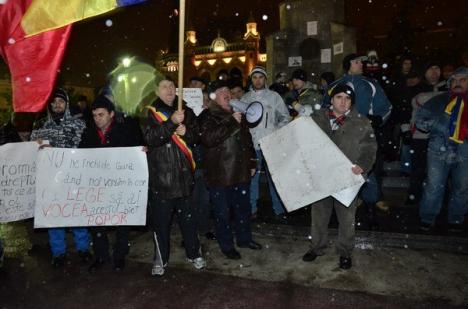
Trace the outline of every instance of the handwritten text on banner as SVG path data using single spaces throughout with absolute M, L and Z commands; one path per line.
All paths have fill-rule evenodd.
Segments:
M 125 147 L 121 148 L 77 149 L 50 148 L 44 149 L 39 152 L 37 164 L 37 178 L 35 220 L 35 227 L 95 226 L 124 225 L 145 225 L 148 188 L 148 173 L 146 156 L 141 147 Z

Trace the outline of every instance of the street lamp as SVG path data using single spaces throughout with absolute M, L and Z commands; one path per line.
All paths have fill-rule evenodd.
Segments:
M 122 65 L 126 68 L 128 68 L 130 66 L 132 59 L 128 57 L 126 57 L 122 59 Z

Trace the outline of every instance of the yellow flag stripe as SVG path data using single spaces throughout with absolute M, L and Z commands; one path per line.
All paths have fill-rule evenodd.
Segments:
M 22 25 L 24 32 L 25 30 L 26 37 L 50 30 L 59 28 L 80 20 L 95 16 L 111 11 L 117 7 L 117 0 L 68 0 L 64 1 L 54 0 L 33 0 L 31 4 L 22 19 Z

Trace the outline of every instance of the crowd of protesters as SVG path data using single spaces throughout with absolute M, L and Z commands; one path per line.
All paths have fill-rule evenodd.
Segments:
M 432 229 L 443 204 L 444 190 L 448 190 L 448 225 L 453 232 L 461 231 L 465 215 L 468 211 L 468 106 L 468 68 L 445 67 L 452 72 L 444 72 L 442 65 L 434 61 L 426 61 L 421 71 L 412 56 L 401 57 L 393 75 L 386 76 L 374 52 L 367 57 L 351 54 L 343 58 L 344 75 L 337 79 L 331 71 L 322 73 L 318 82 L 313 84 L 313 75 L 302 69 L 295 69 L 290 77 L 284 72 L 277 73 L 270 88 L 265 67 L 257 66 L 250 71 L 247 88 L 238 76 L 231 76 L 223 71 L 212 83 L 196 76 L 190 79 L 189 87 L 203 89 L 203 110 L 197 117 L 184 101 L 182 111 L 177 108 L 176 83 L 167 76 L 156 81 L 157 99 L 149 106 L 146 127 L 142 131 L 136 120 L 117 111 L 111 92 L 103 91 L 89 107 L 84 96 L 71 114 L 70 101 L 67 92 L 60 88 L 55 91 L 47 107 L 47 117 L 32 124 L 31 117 L 21 120 L 21 113 L 17 114 L 1 129 L 1 143 L 48 140 L 51 147 L 88 148 L 140 146 L 147 153 L 149 172 L 148 220 L 154 244 L 153 276 L 162 276 L 169 261 L 171 222 L 174 214 L 180 227 L 187 259 L 197 270 L 206 266 L 198 234 L 217 241 L 221 251 L 227 259 L 237 260 L 242 257 L 235 247 L 261 251 L 262 246 L 252 238 L 251 219 L 256 218 L 261 171 L 264 170 L 274 213 L 278 222 L 287 222 L 286 211 L 276 190 L 259 145 L 259 140 L 281 128 L 298 117 L 311 117 L 354 165 L 351 172 L 367 179 L 358 196 L 348 208 L 330 196 L 311 205 L 311 246 L 302 261 L 314 261 L 328 244 L 327 229 L 333 209 L 337 215 L 339 236 L 336 245 L 340 257 L 339 265 L 343 270 L 351 267 L 354 244 L 356 207 L 361 199 L 366 213 L 365 226 L 370 229 L 379 229 L 376 218 L 377 204 L 383 200 L 381 187 L 384 161 L 400 159 L 402 173 L 410 179 L 407 204 L 420 204 L 420 228 L 425 231 Z M 72 228 L 77 252 L 84 262 L 90 263 L 89 271 L 95 272 L 112 260 L 114 269 L 119 272 L 125 268 L 125 258 L 129 251 L 129 226 L 118 226 L 111 259 L 106 227 Z M 65 228 L 50 228 L 48 232 L 53 266 L 58 268 L 64 265 L 66 257 Z M 242 113 L 234 111 L 230 104 L 232 98 L 248 103 L 256 101 L 263 105 L 263 115 L 255 125 L 248 123 Z

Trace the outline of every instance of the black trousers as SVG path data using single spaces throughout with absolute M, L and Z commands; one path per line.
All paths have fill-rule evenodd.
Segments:
M 175 214 L 183 237 L 187 259 L 194 259 L 201 256 L 200 244 L 197 232 L 197 223 L 193 211 L 192 196 L 170 199 L 159 199 L 150 194 L 149 211 L 151 227 L 153 231 L 153 239 L 155 247 L 154 262 L 160 265 L 166 265 L 169 260 L 170 250 L 170 233 L 172 220 L 172 216 Z
M 93 241 L 93 247 L 95 258 L 98 259 L 109 260 L 109 243 L 107 235 L 107 227 L 94 227 L 90 229 Z M 125 259 L 125 257 L 129 251 L 129 236 L 130 226 L 116 226 L 116 237 L 113 250 L 113 261 Z

